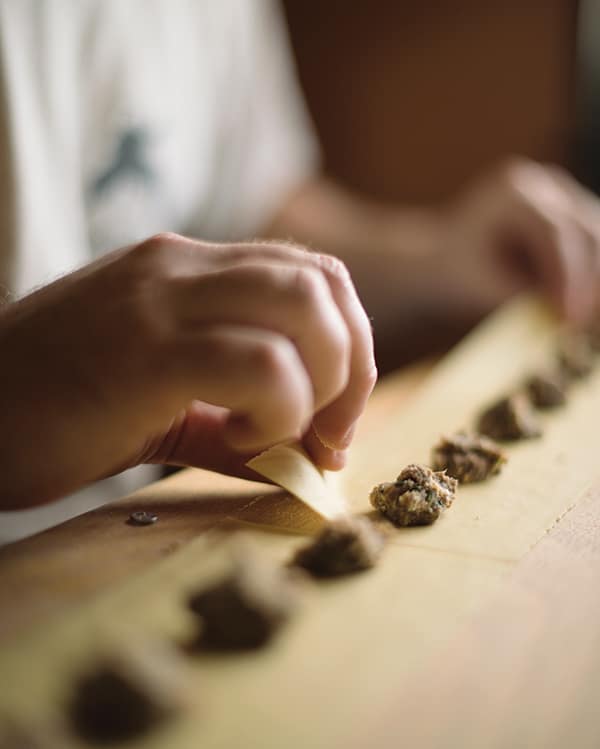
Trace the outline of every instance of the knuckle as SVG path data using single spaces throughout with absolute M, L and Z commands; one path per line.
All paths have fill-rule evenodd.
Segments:
M 158 233 L 144 240 L 137 245 L 136 251 L 139 253 L 144 253 L 151 254 L 159 251 L 168 243 L 173 240 L 167 233 Z
M 320 273 L 314 269 L 305 267 L 296 268 L 292 277 L 291 289 L 296 301 L 306 308 L 315 305 L 322 296 L 325 289 L 325 282 Z
M 144 268 L 153 267 L 167 259 L 170 254 L 175 243 L 180 242 L 182 238 L 177 234 L 170 232 L 163 232 L 154 235 L 144 240 L 133 248 L 134 257 Z
M 548 182 L 547 176 L 539 165 L 519 157 L 515 157 L 503 163 L 499 170 L 495 175 L 496 184 L 500 187 L 500 191 L 511 204 L 520 206 L 526 210 L 538 212 L 542 207 L 541 199 L 547 188 Z
M 287 342 L 284 338 L 280 340 L 267 340 L 254 343 L 251 353 L 251 366 L 253 370 L 263 381 L 272 382 L 280 379 L 285 373 L 289 367 L 292 351 L 292 344 Z
M 143 241 L 139 244 L 132 248 L 133 268 L 144 274 L 153 273 L 160 260 L 164 255 L 165 249 L 164 242 L 157 240 L 154 236 Z
M 538 214 L 551 214 L 557 211 L 563 211 L 570 206 L 571 200 L 564 186 L 564 180 L 560 175 L 557 170 L 523 158 L 517 158 L 504 164 L 501 174 L 501 183 L 509 194 L 518 198 L 521 203 Z
M 361 378 L 364 386 L 368 393 L 371 393 L 377 381 L 378 377 L 378 372 L 375 363 L 372 363 L 362 374 Z
M 345 284 L 349 283 L 351 279 L 350 273 L 347 267 L 341 259 L 333 255 L 327 254 L 319 254 L 318 257 L 320 267 L 330 275 L 338 279 Z
M 504 184 L 511 187 L 515 187 L 519 185 L 523 179 L 523 175 L 529 173 L 534 163 L 524 157 L 516 155 L 511 155 L 501 162 L 497 168 L 496 175 L 500 180 Z
M 182 236 L 174 232 L 167 231 L 165 232 L 160 232 L 152 236 L 147 240 L 146 239 L 146 243 L 160 247 L 171 244 L 181 241 Z

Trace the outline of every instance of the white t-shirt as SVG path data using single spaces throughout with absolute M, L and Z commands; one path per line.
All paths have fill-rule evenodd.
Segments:
M 270 0 L 0 0 L 0 142 L 1 192 L 6 196 L 0 214 L 0 297 L 12 299 L 93 259 L 98 254 L 168 229 L 216 241 L 254 236 L 294 189 L 316 172 L 319 152 L 297 86 L 279 8 Z M 81 495 L 40 510 L 0 515 L 0 542 L 54 522 L 129 491 L 140 481 L 127 475 L 100 483 Z

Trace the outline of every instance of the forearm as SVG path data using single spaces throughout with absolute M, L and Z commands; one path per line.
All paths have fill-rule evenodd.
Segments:
M 597 303 L 600 247 L 600 202 L 562 170 L 515 158 L 481 175 L 442 206 L 430 209 L 400 209 L 380 206 L 361 199 L 326 180 L 315 180 L 290 199 L 268 230 L 275 236 L 290 236 L 314 247 L 340 256 L 347 263 L 373 323 L 377 339 L 380 369 L 449 344 L 479 318 L 521 290 L 538 287 L 557 311 L 572 323 L 582 325 L 594 314 Z

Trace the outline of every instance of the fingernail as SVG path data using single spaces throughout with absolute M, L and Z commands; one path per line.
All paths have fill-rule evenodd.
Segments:
M 333 451 L 339 450 L 343 451 L 347 449 L 352 441 L 356 426 L 355 422 L 342 436 L 335 439 L 327 439 L 321 435 L 313 423 L 313 430 L 322 445 Z
M 351 443 L 353 439 L 356 428 L 356 421 L 346 432 L 343 436 L 337 443 L 337 447 L 338 447 L 344 450 L 348 448 Z

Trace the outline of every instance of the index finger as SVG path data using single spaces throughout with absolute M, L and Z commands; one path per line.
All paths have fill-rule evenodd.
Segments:
M 363 411 L 377 378 L 371 325 L 353 284 L 349 273 L 342 261 L 335 257 L 276 242 L 259 242 L 254 244 L 232 245 L 223 250 L 223 261 L 229 264 L 243 263 L 261 258 L 285 262 L 292 261 L 321 271 L 329 284 L 332 296 L 342 315 L 351 338 L 350 374 L 347 386 L 339 396 L 316 414 L 313 421 L 313 428 L 323 446 L 333 451 L 344 450 L 351 442 L 355 423 Z
M 558 179 L 555 171 L 536 164 L 528 164 L 514 172 L 508 185 L 515 200 L 512 218 L 523 245 L 546 292 L 557 309 L 569 320 L 577 324 L 581 323 L 588 317 L 593 305 L 596 289 L 597 267 L 597 242 L 594 235 L 582 220 L 582 211 L 577 207 L 572 190 L 566 190 L 564 178 Z

